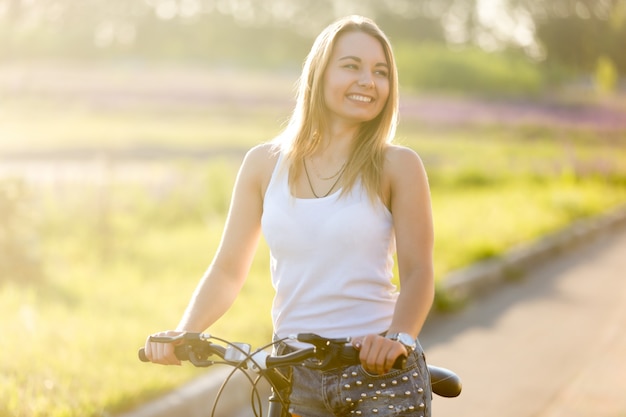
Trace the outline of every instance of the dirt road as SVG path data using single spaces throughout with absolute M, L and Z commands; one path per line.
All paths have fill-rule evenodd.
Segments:
M 623 227 L 618 234 L 602 237 L 592 244 L 575 250 L 538 269 L 524 280 L 503 287 L 473 302 L 454 318 L 439 319 L 431 321 L 421 337 L 429 362 L 454 369 L 463 378 L 464 388 L 461 397 L 454 399 L 436 398 L 433 404 L 434 417 L 626 417 L 626 231 Z

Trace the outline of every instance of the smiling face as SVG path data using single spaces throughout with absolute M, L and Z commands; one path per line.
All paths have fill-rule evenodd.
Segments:
M 359 124 L 376 118 L 384 108 L 389 96 L 390 87 L 389 74 L 390 70 L 384 50 L 379 40 L 368 34 L 358 31 L 352 31 L 341 34 L 336 41 L 323 77 L 323 94 L 326 107 L 330 114 L 331 123 Z

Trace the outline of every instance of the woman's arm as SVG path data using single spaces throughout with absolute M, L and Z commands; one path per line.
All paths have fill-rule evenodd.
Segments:
M 383 193 L 385 197 L 385 203 L 392 213 L 396 241 L 399 277 L 400 281 L 400 291 L 389 332 L 405 332 L 416 338 L 419 334 L 434 300 L 433 245 L 434 239 L 430 193 L 426 172 L 419 156 L 413 151 L 405 147 L 392 146 L 387 150 L 383 180 Z M 369 335 L 358 342 L 361 348 L 361 360 L 365 368 L 372 372 L 380 374 L 387 372 L 399 355 L 408 353 L 400 343 L 375 335 Z
M 261 232 L 261 220 L 264 192 L 277 159 L 270 150 L 270 145 L 261 145 L 250 150 L 245 157 L 237 177 L 223 235 L 217 251 L 210 265 L 200 281 L 175 331 L 162 332 L 157 335 L 173 335 L 184 331 L 201 332 L 218 320 L 230 307 L 236 298 L 245 281 L 257 247 Z M 169 364 L 177 364 L 181 363 L 174 357 L 172 345 L 167 344 L 146 342 L 146 356 L 156 363 Z
M 400 293 L 389 332 L 406 332 L 417 338 L 425 321 L 434 300 L 434 283 L 433 250 L 434 236 L 430 192 L 427 175 L 422 162 L 418 155 L 410 149 L 396 147 L 389 153 L 390 165 L 390 209 L 392 213 L 396 238 L 398 266 L 400 285 Z

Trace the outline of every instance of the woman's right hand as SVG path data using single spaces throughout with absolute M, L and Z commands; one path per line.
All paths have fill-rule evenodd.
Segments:
M 174 355 L 174 348 L 177 343 L 163 343 L 150 341 L 150 337 L 154 336 L 159 337 L 174 337 L 184 333 L 181 331 L 168 330 L 163 332 L 155 333 L 148 337 L 145 344 L 145 355 L 153 363 L 165 365 L 181 365 L 181 361 Z

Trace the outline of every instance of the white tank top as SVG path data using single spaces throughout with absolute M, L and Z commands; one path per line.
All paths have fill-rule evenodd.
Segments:
M 312 332 L 327 337 L 342 337 L 384 332 L 390 325 L 397 297 L 396 287 L 391 283 L 395 248 L 391 214 L 381 201 L 374 206 L 359 181 L 350 194 L 339 197 L 340 191 L 323 198 L 305 199 L 292 197 L 289 187 L 287 170 L 282 168 L 280 156 L 265 194 L 262 221 L 263 232 L 270 249 L 272 283 L 276 291 L 272 309 L 272 318 L 276 335 L 281 338 L 304 332 Z

